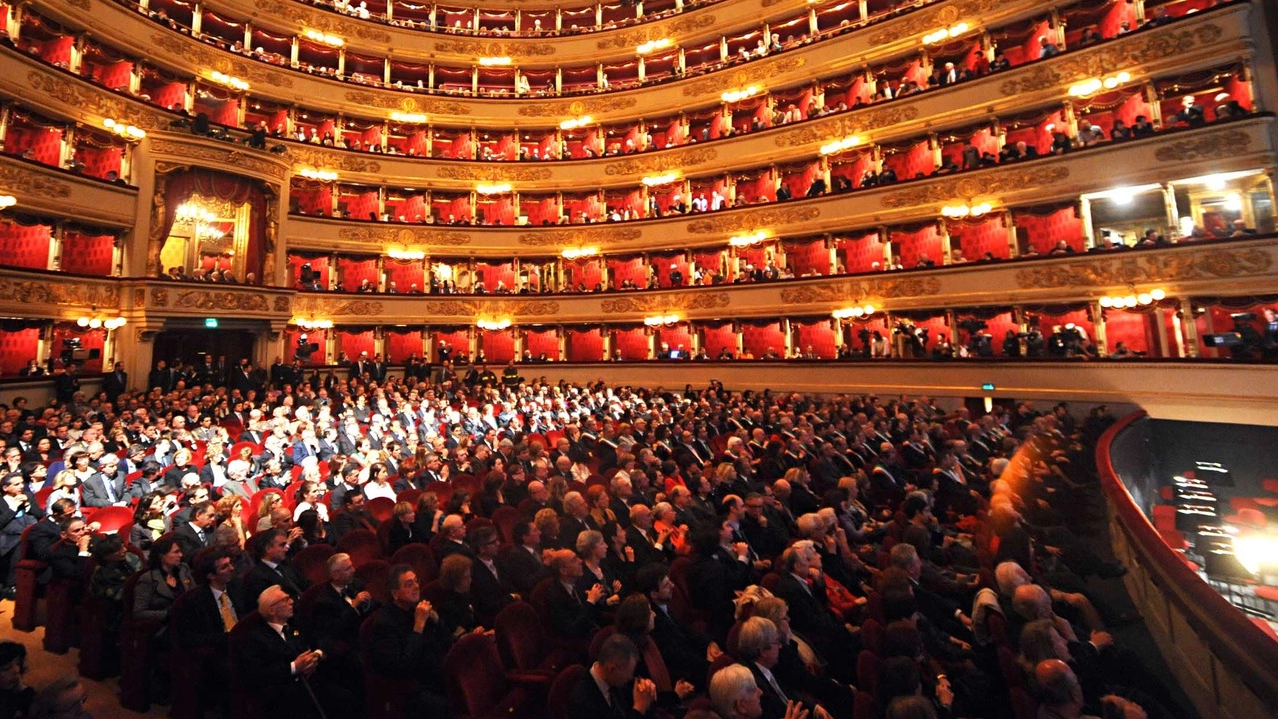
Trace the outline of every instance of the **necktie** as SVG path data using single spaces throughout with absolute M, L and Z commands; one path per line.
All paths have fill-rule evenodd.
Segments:
M 203 529 L 196 529 L 197 535 L 201 543 L 206 543 L 206 535 Z
M 112 478 L 108 477 L 104 475 L 104 485 L 110 502 L 115 504 L 116 500 L 115 490 L 114 491 Z
M 220 596 L 218 601 L 220 613 L 223 623 L 225 631 L 228 632 L 233 629 L 237 622 L 236 616 L 227 593 L 223 592 Z
M 775 692 L 776 692 L 782 703 L 788 703 L 789 700 L 778 684 L 774 675 L 770 674 L 766 677 Z

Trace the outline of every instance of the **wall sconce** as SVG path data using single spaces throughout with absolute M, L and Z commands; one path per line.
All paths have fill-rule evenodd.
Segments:
M 726 103 L 732 103 L 747 99 L 760 93 L 763 89 L 757 85 L 751 85 L 743 89 L 732 91 L 728 91 L 721 94 L 721 100 Z
M 593 118 L 587 114 L 579 117 L 567 119 L 563 121 L 559 124 L 560 129 L 565 130 L 571 130 L 583 127 L 593 122 Z
M 482 66 L 487 67 L 508 66 L 512 63 L 512 59 L 507 56 L 502 56 L 498 57 L 483 57 L 479 58 L 478 63 Z
M 833 141 L 822 146 L 820 150 L 821 155 L 826 155 L 835 154 L 855 147 L 861 144 L 861 140 L 858 136 L 852 135 L 839 140 Z
M 330 170 L 323 170 L 311 168 L 304 168 L 299 171 L 299 175 L 307 179 L 316 180 L 322 182 L 332 182 L 338 180 L 338 173 Z
M 391 114 L 392 121 L 408 124 L 424 124 L 429 121 L 427 115 L 422 113 L 408 113 L 396 111 Z
M 210 79 L 215 83 L 243 92 L 249 89 L 249 84 L 245 81 L 215 70 L 210 73 Z
M 832 313 L 833 318 L 841 321 L 843 320 L 860 318 L 872 315 L 877 310 L 872 304 L 867 305 L 837 310 Z
M 566 248 L 561 251 L 561 256 L 565 259 L 573 260 L 588 257 L 592 257 L 599 254 L 599 249 L 596 247 L 580 247 L 578 248 Z
M 1102 308 L 1112 308 L 1116 309 L 1133 308 L 1139 305 L 1146 306 L 1163 299 L 1167 296 L 1165 291 L 1159 287 L 1144 293 L 1131 293 L 1124 296 L 1103 296 L 1099 299 L 1099 303 Z
M 658 175 L 649 176 L 642 178 L 642 184 L 648 187 L 656 187 L 672 183 L 680 179 L 681 173 L 677 172 L 669 172 Z
M 951 39 L 956 38 L 967 32 L 970 28 L 968 23 L 962 22 L 954 25 L 948 28 L 943 28 L 924 36 L 922 42 L 926 45 L 936 44 Z
M 942 208 L 941 213 L 943 217 L 954 219 L 959 219 L 973 217 L 979 217 L 989 213 L 993 209 L 991 203 L 982 203 L 977 205 L 965 205 L 947 206 Z
M 480 184 L 476 186 L 476 193 L 483 195 L 489 195 L 502 194 L 511 192 L 513 188 L 510 183 L 489 183 L 485 184 Z
M 103 120 L 103 127 L 115 134 L 129 141 L 136 142 L 146 137 L 146 132 L 136 126 L 119 122 L 111 118 L 107 118 Z
M 311 29 L 306 29 L 303 34 L 307 39 L 332 47 L 340 47 L 344 44 L 344 40 L 338 36 Z
M 0 195 L 0 210 L 6 209 L 15 206 L 17 202 L 16 198 L 11 195 Z
M 1094 78 L 1075 84 L 1069 88 L 1069 95 L 1073 97 L 1084 97 L 1089 96 L 1104 89 L 1114 89 L 1120 85 L 1130 81 L 1131 77 L 1130 73 L 1124 71 L 1105 78 Z
M 678 314 L 670 314 L 668 315 L 660 315 L 644 317 L 644 325 L 649 327 L 672 326 L 676 324 L 681 320 Z
M 386 253 L 388 257 L 398 260 L 411 261 L 417 261 L 425 259 L 427 253 L 422 250 L 411 250 L 399 248 L 390 248 Z
M 335 325 L 331 319 L 311 319 L 299 317 L 295 317 L 290 320 L 290 323 L 302 329 L 310 331 L 316 329 L 330 329 Z
M 668 38 L 663 38 L 656 40 L 652 40 L 639 45 L 636 49 L 636 52 L 641 55 L 645 55 L 658 50 L 664 49 L 670 46 L 673 42 Z
M 499 320 L 491 320 L 481 319 L 476 321 L 476 326 L 481 329 L 489 331 L 499 331 L 507 329 L 512 325 L 512 321 L 508 318 L 503 318 Z
M 94 314 L 77 318 L 76 325 L 82 328 L 115 330 L 125 325 L 127 321 L 124 317 L 117 317 L 105 318 L 94 311 Z
M 731 247 L 746 247 L 755 245 L 765 240 L 770 236 L 768 232 L 764 230 L 760 230 L 749 234 L 733 236 L 728 240 Z

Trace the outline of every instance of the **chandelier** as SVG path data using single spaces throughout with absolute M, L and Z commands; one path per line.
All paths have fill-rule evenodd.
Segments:
M 202 241 L 216 241 L 224 238 L 226 233 L 214 224 L 218 218 L 217 214 L 195 201 L 188 201 L 178 206 L 175 211 L 175 219 L 174 224 L 190 228 L 191 234 L 194 239 Z

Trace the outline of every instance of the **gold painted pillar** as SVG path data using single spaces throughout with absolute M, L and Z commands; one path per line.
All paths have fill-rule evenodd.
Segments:
M 1008 254 L 1009 258 L 1017 258 L 1020 254 L 1014 218 L 1010 210 L 1004 210 L 1003 212 L 1006 231 L 1008 239 Z
M 1093 249 L 1096 245 L 1096 239 L 1093 227 L 1090 200 L 1086 198 L 1080 198 L 1079 212 L 1080 220 L 1083 226 L 1086 242 L 1086 249 Z
M 1108 356 L 1108 349 L 1104 310 L 1100 305 L 1099 300 L 1095 300 L 1090 303 L 1090 311 L 1094 319 L 1094 340 L 1097 347 L 1098 357 L 1103 358 Z
M 1183 340 L 1183 356 L 1195 358 L 1200 357 L 1200 338 L 1198 332 L 1192 299 L 1188 297 L 1181 297 L 1179 304 L 1179 311 Z

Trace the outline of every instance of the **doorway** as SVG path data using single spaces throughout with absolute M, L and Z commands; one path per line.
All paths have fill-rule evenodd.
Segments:
M 224 329 L 173 329 L 160 331 L 156 337 L 153 361 L 164 360 L 171 365 L 177 360 L 190 363 L 197 363 L 199 355 L 210 354 L 216 359 L 225 356 L 227 366 L 237 365 L 241 358 L 253 359 L 254 333 L 248 330 Z

